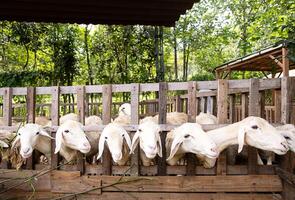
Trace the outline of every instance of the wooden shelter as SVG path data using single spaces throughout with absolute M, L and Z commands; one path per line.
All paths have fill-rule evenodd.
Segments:
M 283 42 L 278 44 L 274 45 L 240 58 L 230 61 L 219 66 L 215 68 L 216 78 L 225 78 L 230 77 L 231 71 L 260 71 L 266 75 L 265 71 L 266 72 L 271 72 L 274 76 L 277 72 L 281 72 L 285 78 L 289 76 L 289 70 L 295 69 L 295 63 L 288 59 L 288 47 L 293 43 L 289 42 Z

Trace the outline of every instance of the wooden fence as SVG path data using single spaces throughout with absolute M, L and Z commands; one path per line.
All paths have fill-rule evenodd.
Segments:
M 48 195 L 53 196 L 79 192 L 98 187 L 98 189 L 82 195 L 81 197 L 91 199 L 99 198 L 106 199 L 130 199 L 134 198 L 151 199 L 175 199 L 184 198 L 213 199 L 277 199 L 282 197 L 289 200 L 294 198 L 294 155 L 290 153 L 280 157 L 278 165 L 262 166 L 257 165 L 257 157 L 256 150 L 252 147 L 245 148 L 248 152 L 248 162 L 240 165 L 228 165 L 226 152 L 221 153 L 215 167 L 211 169 L 205 169 L 195 160 L 195 156 L 191 154 L 186 154 L 186 164 L 177 166 L 166 166 L 165 134 L 176 126 L 166 125 L 167 101 L 168 92 L 175 91 L 186 91 L 184 103 L 174 103 L 175 111 L 187 111 L 190 123 L 194 121 L 201 104 L 204 108 L 205 96 L 211 103 L 207 108 L 217 114 L 219 125 L 203 125 L 204 130 L 214 129 L 239 120 L 236 116 L 236 101 L 239 97 L 241 102 L 240 109 L 242 119 L 248 115 L 266 117 L 265 90 L 273 90 L 276 95 L 275 114 L 276 122 L 289 123 L 292 115 L 291 103 L 294 92 L 295 79 L 289 78 L 280 79 L 223 80 L 213 81 L 167 83 L 112 85 L 57 87 L 0 88 L 0 93 L 3 97 L 3 116 L 5 123 L 0 129 L 17 130 L 12 125 L 12 96 L 17 95 L 27 95 L 27 122 L 34 122 L 36 95 L 51 95 L 51 117 L 52 123 L 51 134 L 54 138 L 59 124 L 60 108 L 60 94 L 77 94 L 77 111 L 80 121 L 84 124 L 86 107 L 85 98 L 87 94 L 102 94 L 102 114 L 103 124 L 108 124 L 111 120 L 112 94 L 120 92 L 131 92 L 131 125 L 125 127 L 132 137 L 137 128 L 140 117 L 139 113 L 140 97 L 141 92 L 158 92 L 158 107 L 159 121 L 161 128 L 162 150 L 163 158 L 157 157 L 155 165 L 147 167 L 141 166 L 138 147 L 127 166 L 119 166 L 113 165 L 109 151 L 105 150 L 102 159 L 103 163 L 90 164 L 86 163 L 84 155 L 80 154 L 76 165 L 65 165 L 37 180 L 36 189 L 40 197 Z M 21 172 L 12 172 L 8 174 L 0 174 L 0 179 L 16 178 L 39 171 L 46 166 L 34 163 L 34 159 L 28 159 L 26 166 L 27 171 Z M 27 186 L 21 186 L 22 193 L 5 193 L 9 196 L 18 195 L 23 198 L 31 188 Z M 51 167 L 57 169 L 59 164 L 59 156 L 52 153 L 51 158 Z M 84 131 L 95 131 L 102 130 L 105 126 L 85 126 Z M 115 187 L 109 186 L 122 180 L 126 181 Z M 213 90 L 206 93 L 199 93 L 198 90 Z M 2 188 L 8 188 L 10 184 L 2 184 Z M 56 144 L 52 139 L 52 150 Z M 117 177 L 123 174 L 130 177 Z M 275 171 L 277 166 L 281 171 Z M 180 101 L 177 97 L 175 101 Z

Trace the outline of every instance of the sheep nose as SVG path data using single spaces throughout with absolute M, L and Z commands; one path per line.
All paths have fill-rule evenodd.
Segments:
M 83 143 L 84 148 L 85 147 L 89 147 L 89 144 L 85 142 L 86 143 Z
M 281 142 L 281 145 L 285 148 L 286 148 L 287 150 L 288 146 L 285 142 Z
M 29 152 L 30 148 L 25 148 L 27 149 L 23 149 L 25 150 L 23 151 L 25 154 Z
M 218 151 L 216 147 L 212 148 L 210 150 L 215 153 L 218 153 Z
M 152 150 L 155 150 L 156 148 L 156 144 L 155 146 L 149 145 L 148 148 Z

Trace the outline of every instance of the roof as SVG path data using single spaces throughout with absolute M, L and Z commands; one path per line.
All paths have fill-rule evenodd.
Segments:
M 146 25 L 153 25 L 174 26 L 175 23 L 179 18 L 181 14 L 185 14 L 186 10 L 191 9 L 194 3 L 200 0 L 120 0 L 43 0 L 2 0 L 0 8 L 0 20 L 35 22 L 56 22 L 65 23 L 96 24 L 112 24 L 133 25 L 137 24 Z
M 280 68 L 278 64 L 275 63 L 280 62 L 282 62 L 282 48 L 286 47 L 288 46 L 288 42 L 284 42 L 284 43 L 277 44 L 270 46 L 258 51 L 252 53 L 243 57 L 238 58 L 230 61 L 219 66 L 215 68 L 215 71 L 222 71 L 226 70 L 235 71 L 273 71 L 275 68 L 278 72 L 282 71 L 281 66 Z M 289 65 L 290 70 L 295 68 L 295 63 L 290 61 L 290 67 Z

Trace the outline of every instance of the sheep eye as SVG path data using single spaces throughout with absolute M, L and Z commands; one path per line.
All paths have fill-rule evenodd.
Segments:
M 105 137 L 106 140 L 108 137 Z
M 69 130 L 66 130 L 63 132 L 68 133 L 69 133 Z
M 187 138 L 191 136 L 187 134 L 187 135 L 184 136 L 184 138 Z
M 38 133 L 40 132 L 36 132 L 36 135 L 40 134 Z
M 21 134 L 20 133 L 16 134 L 20 136 Z
M 290 137 L 287 136 L 283 137 L 287 140 L 290 140 Z
M 123 106 L 122 110 L 126 109 L 124 108 Z
M 142 132 L 142 129 L 138 129 L 139 132 Z
M 254 125 L 250 128 L 254 129 L 258 129 L 258 126 L 256 125 Z
M 124 137 L 124 134 L 121 136 Z

